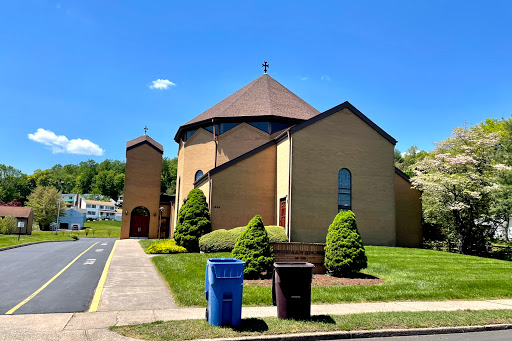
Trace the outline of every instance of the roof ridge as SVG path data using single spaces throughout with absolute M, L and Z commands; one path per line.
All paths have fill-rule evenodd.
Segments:
M 273 78 L 265 73 L 264 75 L 260 76 L 262 77 L 265 75 L 266 75 L 265 79 L 267 84 L 266 89 L 268 102 L 269 112 L 271 116 L 273 114 L 273 110 L 271 98 L 270 83 L 270 78 L 274 79 Z
M 245 95 L 247 94 L 249 90 L 253 88 L 258 81 L 262 76 L 260 76 L 250 83 L 240 89 L 233 94 L 225 98 L 218 103 L 216 105 L 221 103 L 238 92 L 241 92 L 239 96 L 228 105 L 221 111 L 218 113 L 221 114 L 228 110 L 227 109 L 231 107 L 237 102 Z M 208 110 L 212 108 L 207 109 Z

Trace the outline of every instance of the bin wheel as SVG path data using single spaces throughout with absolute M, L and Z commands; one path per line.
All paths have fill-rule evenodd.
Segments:
M 205 313 L 205 318 L 208 323 L 208 308 L 206 308 Z

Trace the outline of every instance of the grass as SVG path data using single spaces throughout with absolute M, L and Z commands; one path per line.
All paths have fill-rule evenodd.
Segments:
M 321 332 L 366 330 L 423 328 L 480 325 L 512 323 L 512 310 L 482 310 L 478 311 L 461 310 L 446 312 L 391 312 L 342 315 L 326 315 L 314 316 L 309 320 L 305 321 L 289 320 L 280 320 L 274 317 L 264 318 L 253 318 L 243 319 L 241 325 L 236 327 L 213 327 L 203 320 L 193 320 L 158 322 L 136 325 L 111 327 L 112 330 L 124 336 L 147 340 L 185 340 L 196 339 L 270 335 L 291 333 Z
M 87 237 L 99 237 L 106 238 L 104 237 L 118 238 L 120 237 L 121 221 L 99 220 L 101 221 L 86 221 L 84 225 L 87 228 L 92 228 L 93 232 L 91 230 Z M 82 229 L 81 233 L 84 233 L 83 236 L 86 236 Z
M 18 235 L 0 235 L 0 248 L 30 243 L 42 241 L 61 240 L 74 240 L 68 235 L 63 235 L 59 233 L 58 235 L 51 231 L 45 231 L 33 230 L 31 235 L 21 235 L 18 242 Z
M 312 303 L 324 303 L 392 301 L 396 300 L 403 301 L 411 300 L 415 301 L 471 299 L 487 299 L 512 298 L 510 287 L 512 280 L 512 262 L 477 257 L 430 250 L 387 247 L 367 246 L 368 268 L 363 272 L 386 280 L 383 284 L 367 286 L 350 286 L 312 287 Z M 209 254 L 180 254 L 156 256 L 151 259 L 171 288 L 176 303 L 181 306 L 206 306 L 204 295 L 204 281 L 206 259 L 220 257 L 230 257 L 230 253 L 211 253 Z M 243 297 L 243 304 L 255 306 L 271 305 L 271 287 L 244 286 Z
M 139 243 L 145 252 L 146 252 L 148 247 L 154 243 L 161 241 L 161 239 L 142 239 L 144 240 L 140 240 Z

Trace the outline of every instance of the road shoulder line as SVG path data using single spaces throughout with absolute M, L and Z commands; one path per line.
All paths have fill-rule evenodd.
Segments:
M 46 241 L 42 241 L 27 243 L 23 244 L 19 244 L 6 247 L 0 248 L 0 251 L 4 251 L 21 247 L 38 244 L 42 243 L 55 242 L 74 242 L 77 240 L 48 240 Z
M 89 309 L 88 312 L 96 312 L 98 308 L 101 297 L 107 277 L 107 276 L 112 258 L 113 258 L 114 252 L 116 248 L 118 240 L 116 240 L 113 247 L 111 252 L 105 264 L 105 266 L 99 281 L 96 289 Z

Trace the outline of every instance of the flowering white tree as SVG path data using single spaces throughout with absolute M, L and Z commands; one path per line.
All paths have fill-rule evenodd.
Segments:
M 486 242 L 494 233 L 493 217 L 491 209 L 494 205 L 495 195 L 500 189 L 497 176 L 498 169 L 502 169 L 507 166 L 495 163 L 494 157 L 498 139 L 498 133 L 488 133 L 481 127 L 476 126 L 471 128 L 456 128 L 447 139 L 437 144 L 436 148 L 433 153 L 415 165 L 415 172 L 417 176 L 411 179 L 414 186 L 423 192 L 423 211 L 425 222 L 444 227 L 448 232 L 450 238 L 456 240 L 459 252 L 467 254 L 477 254 L 485 252 Z

